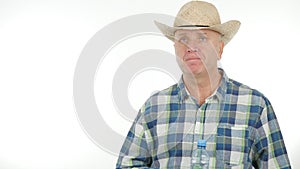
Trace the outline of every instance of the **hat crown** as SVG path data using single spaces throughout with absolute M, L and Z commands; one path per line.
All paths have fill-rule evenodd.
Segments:
M 213 4 L 207 2 L 199 1 L 192 1 L 187 3 L 179 10 L 179 11 L 174 22 L 174 27 L 182 26 L 187 25 L 196 25 L 211 26 L 219 24 L 221 24 L 221 22 L 219 14 L 216 8 Z

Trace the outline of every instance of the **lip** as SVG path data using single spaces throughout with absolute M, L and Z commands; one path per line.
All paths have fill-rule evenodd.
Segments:
M 201 57 L 203 56 L 197 53 L 188 53 L 184 55 L 183 60 L 184 61 L 200 61 L 204 58 Z
M 184 58 L 184 61 L 195 61 L 202 60 L 198 57 L 193 57 L 189 58 Z

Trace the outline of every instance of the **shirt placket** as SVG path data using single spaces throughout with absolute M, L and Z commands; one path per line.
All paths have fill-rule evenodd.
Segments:
M 200 139 L 205 139 L 204 136 L 205 132 L 204 134 L 205 128 L 204 129 L 205 121 L 205 112 L 207 105 L 205 102 L 204 104 L 199 107 L 197 111 L 195 116 L 196 120 L 194 134 L 194 146 L 197 147 L 197 141 Z

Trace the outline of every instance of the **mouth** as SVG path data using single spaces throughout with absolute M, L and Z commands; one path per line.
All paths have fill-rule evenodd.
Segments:
M 202 60 L 198 57 L 193 57 L 189 58 L 184 58 L 184 61 L 198 61 Z

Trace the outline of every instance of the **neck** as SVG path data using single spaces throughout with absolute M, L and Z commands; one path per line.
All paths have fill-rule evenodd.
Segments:
M 205 99 L 212 95 L 214 91 L 218 88 L 221 78 L 222 77 L 217 68 L 215 71 L 211 71 L 210 73 L 206 72 L 203 73 L 196 76 L 194 75 L 190 75 L 184 74 L 183 76 L 184 82 L 190 94 L 197 99 L 199 104 L 203 104 L 205 101 Z

